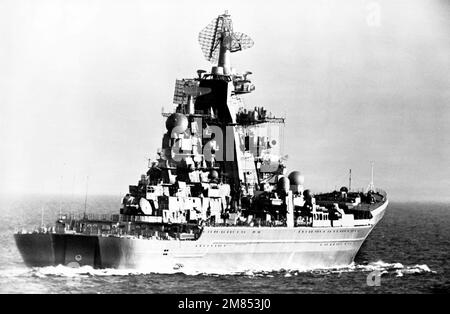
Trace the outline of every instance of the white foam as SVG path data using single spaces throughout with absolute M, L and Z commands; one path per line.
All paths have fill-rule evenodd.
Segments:
M 150 274 L 150 271 L 146 271 L 127 269 L 111 269 L 113 268 L 105 269 L 96 269 L 90 266 L 83 266 L 75 268 L 62 265 L 56 266 L 50 266 L 38 268 L 33 269 L 36 276 L 44 275 L 45 276 L 59 276 L 63 277 L 92 276 L 124 276 L 137 275 Z
M 410 266 L 406 266 L 399 262 L 393 263 L 388 263 L 381 261 L 374 262 L 364 265 L 352 263 L 350 266 L 339 269 L 330 270 L 333 272 L 346 272 L 361 271 L 366 272 L 379 271 L 382 275 L 384 274 L 395 273 L 399 278 L 405 274 L 435 273 L 437 272 L 433 271 L 425 264 L 420 265 L 418 264 Z
M 0 272 L 0 278 L 4 278 L 17 277 L 29 274 L 32 271 L 28 268 L 10 268 L 8 269 L 1 269 Z
M 79 277 L 102 276 L 135 276 L 153 274 L 171 274 L 180 273 L 193 276 L 199 275 L 210 276 L 234 275 L 252 277 L 267 277 L 271 278 L 278 275 L 286 277 L 296 276 L 302 273 L 327 274 L 353 272 L 366 272 L 379 271 L 383 274 L 394 274 L 399 277 L 410 274 L 435 273 L 426 264 L 406 266 L 401 263 L 388 263 L 380 261 L 362 265 L 353 263 L 347 266 L 324 269 L 287 269 L 257 270 L 235 271 L 231 271 L 224 269 L 218 269 L 208 272 L 185 268 L 174 269 L 167 266 L 156 269 L 153 267 L 146 269 L 95 269 L 90 266 L 75 267 L 75 268 L 62 265 L 31 268 L 33 269 L 24 268 L 0 270 L 0 277 L 34 276 L 39 277 L 55 276 L 62 277 Z

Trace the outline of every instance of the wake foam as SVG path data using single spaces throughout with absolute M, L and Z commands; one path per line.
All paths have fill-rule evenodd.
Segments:
M 374 262 L 367 264 L 359 264 L 353 263 L 347 267 L 332 269 L 324 270 L 332 273 L 355 272 L 369 272 L 378 271 L 382 274 L 396 274 L 397 278 L 407 274 L 435 273 L 437 272 L 433 271 L 425 264 L 419 265 L 421 264 L 412 265 L 408 266 L 398 262 L 396 263 L 388 263 L 381 261 Z
M 298 276 L 306 273 L 320 275 L 348 273 L 349 272 L 369 272 L 378 271 L 383 275 L 394 275 L 398 277 L 412 274 L 435 273 L 426 264 L 406 265 L 406 266 L 401 263 L 387 263 L 382 261 L 378 261 L 367 264 L 357 264 L 353 263 L 347 266 L 334 268 L 309 270 L 303 269 L 276 269 L 263 271 L 255 270 L 248 270 L 241 272 L 222 270 L 216 270 L 213 272 L 207 272 L 183 268 L 175 269 L 171 268 L 161 269 L 95 269 L 90 266 L 84 266 L 75 268 L 61 265 L 44 267 L 12 269 L 0 270 L 0 277 L 14 277 L 23 276 L 46 277 L 79 277 L 124 276 L 136 276 L 158 274 L 181 274 L 191 276 L 214 276 L 212 277 L 227 276 L 265 277 L 269 278 L 276 277 L 289 277 Z
M 0 272 L 0 278 L 9 278 L 22 276 L 30 274 L 30 269 L 26 268 L 9 268 L 7 269 L 1 269 Z

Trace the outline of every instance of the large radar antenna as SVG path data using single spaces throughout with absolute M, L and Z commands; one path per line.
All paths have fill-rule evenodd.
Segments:
M 218 65 L 217 69 L 225 74 L 229 74 L 230 70 L 230 53 L 250 48 L 254 45 L 253 40 L 247 35 L 243 33 L 233 31 L 233 26 L 231 17 L 226 10 L 225 13 L 212 20 L 199 34 L 199 43 L 206 59 L 214 64 Z

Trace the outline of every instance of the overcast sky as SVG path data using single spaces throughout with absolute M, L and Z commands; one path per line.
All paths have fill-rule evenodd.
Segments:
M 171 105 L 175 78 L 192 77 L 197 69 L 209 69 L 210 65 L 204 58 L 197 41 L 198 32 L 226 8 L 232 16 L 235 30 L 248 34 L 256 42 L 252 49 L 233 54 L 232 63 L 237 70 L 252 70 L 256 91 L 245 99 L 249 108 L 259 104 L 287 117 L 285 153 L 289 155 L 288 169 L 302 171 L 306 178 L 305 184 L 314 191 L 323 191 L 346 184 L 348 169 L 353 169 L 353 186 L 366 186 L 370 178 L 370 161 L 375 161 L 375 186 L 386 189 L 393 200 L 450 200 L 450 0 L 401 0 L 229 1 L 110 1 L 46 1 L 0 0 L 0 193 L 83 193 L 89 175 L 89 193 L 121 195 L 147 171 L 147 157 L 154 157 L 164 129 L 161 107 Z

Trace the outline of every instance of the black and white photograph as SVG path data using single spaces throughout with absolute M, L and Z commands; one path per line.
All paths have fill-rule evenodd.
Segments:
M 204 311 L 251 310 L 262 312 L 274 309 L 273 294 L 449 294 L 450 286 L 450 0 L 229 0 L 225 1 L 197 0 L 0 0 L 0 294 L 178 294 L 168 302 L 171 309 Z M 229 295 L 216 302 L 212 296 Z

